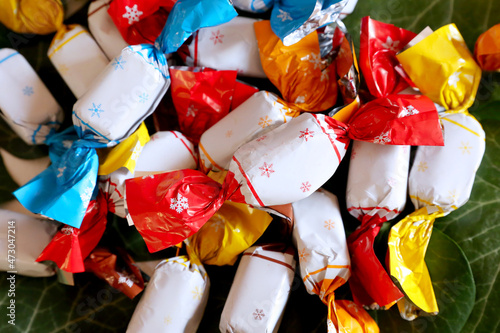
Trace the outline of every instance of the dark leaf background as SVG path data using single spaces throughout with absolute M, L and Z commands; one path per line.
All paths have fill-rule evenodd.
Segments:
M 500 283 L 498 277 L 500 270 L 500 176 L 500 73 L 484 73 L 475 103 L 470 111 L 480 120 L 486 132 L 486 154 L 478 171 L 470 200 L 465 206 L 436 222 L 426 258 L 440 310 L 438 317 L 422 317 L 411 323 L 401 320 L 395 306 L 390 311 L 371 311 L 371 315 L 376 319 L 382 332 L 495 332 L 499 330 L 500 318 L 496 312 L 500 304 Z M 0 273 L 0 332 L 124 332 L 139 298 L 130 300 L 90 274 L 84 273 L 75 276 L 75 287 L 59 284 L 56 278 L 32 278 L 16 276 L 16 327 L 7 323 L 6 310 L 8 285 L 5 273 Z M 417 32 L 427 26 L 435 29 L 452 22 L 457 25 L 471 50 L 479 34 L 500 21 L 500 4 L 496 1 L 435 0 L 431 1 L 404 0 L 359 0 L 356 11 L 344 21 L 358 46 L 359 39 L 359 23 L 361 17 L 369 15 L 373 18 Z M 75 99 L 45 55 L 53 36 L 17 35 L 0 25 L 0 47 L 16 48 L 26 57 L 64 109 L 66 114 L 65 127 L 71 123 L 70 112 Z M 326 308 L 316 295 L 308 295 L 297 273 L 279 332 L 326 332 Z M 198 332 L 218 332 L 219 318 L 238 264 L 233 267 L 206 266 L 211 282 L 210 299 Z M 139 261 L 164 258 L 175 255 L 175 250 L 169 249 L 150 255 L 136 230 L 127 226 L 125 221 L 110 216 L 110 223 L 102 242 L 111 245 L 123 246 Z M 25 145 L 4 122 L 0 120 L 0 148 L 26 160 L 47 155 L 46 147 Z M 349 157 L 345 158 L 338 171 L 324 187 L 338 195 L 341 205 L 345 206 L 344 196 Z M 10 192 L 17 187 L 0 162 L 0 203 L 12 199 Z M 390 224 L 386 223 L 377 241 L 377 253 L 383 259 Z M 279 226 L 276 220 L 262 237 L 261 241 L 277 241 Z M 345 210 L 343 214 L 346 231 L 351 233 L 358 224 Z M 85 24 L 87 5 L 67 22 Z M 335 294 L 338 299 L 351 297 L 348 286 L 343 286 Z M 405 212 L 412 212 L 410 203 Z

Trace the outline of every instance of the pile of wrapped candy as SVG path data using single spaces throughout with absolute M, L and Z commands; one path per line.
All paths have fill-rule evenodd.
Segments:
M 446 215 L 466 204 L 485 148 L 485 135 L 478 121 L 468 111 L 475 99 L 482 71 L 500 69 L 500 24 L 481 35 L 472 56 L 455 24 L 416 33 L 366 17 L 362 19 L 358 62 L 351 37 L 340 19 L 356 4 L 351 1 L 304 0 L 164 0 L 158 1 L 96 0 L 88 8 L 88 26 L 65 25 L 56 0 L 31 17 L 12 0 L 1 4 L 0 21 L 13 30 L 45 34 L 56 31 L 47 56 L 78 100 L 71 111 L 73 127 L 59 128 L 70 110 L 63 110 L 27 61 L 14 49 L 0 49 L 0 111 L 3 118 L 26 143 L 48 145 L 51 166 L 13 193 L 22 205 L 41 218 L 16 215 L 20 238 L 29 239 L 33 246 L 17 257 L 17 272 L 31 276 L 50 276 L 57 270 L 69 273 L 92 272 L 131 298 L 143 293 L 127 329 L 131 332 L 196 332 L 209 297 L 210 280 L 203 265 L 239 265 L 219 322 L 221 332 L 275 332 L 279 327 L 297 268 L 309 294 L 316 294 L 328 308 L 328 332 L 379 332 L 377 325 L 364 309 L 387 309 L 396 304 L 403 318 L 411 320 L 422 314 L 436 315 L 439 311 L 424 258 L 435 219 Z M 107 249 L 99 242 L 106 229 L 110 212 L 139 232 L 151 253 L 174 246 L 185 247 L 186 254 L 158 262 L 147 284 L 132 257 L 121 249 Z M 346 195 L 347 211 L 361 222 L 359 227 L 346 238 L 337 197 L 321 187 L 333 176 L 352 142 Z M 391 227 L 385 266 L 374 253 L 373 243 L 383 223 L 395 219 L 405 207 L 408 195 L 416 210 Z M 283 241 L 254 245 L 273 221 L 286 221 L 291 228 Z M 348 281 L 354 301 L 335 299 L 335 290 Z M 259 78 L 275 86 L 268 92 L 247 83 L 246 78 Z M 245 12 L 260 13 L 270 11 L 270 20 L 245 17 Z M 410 164 L 410 146 L 417 146 L 415 157 Z

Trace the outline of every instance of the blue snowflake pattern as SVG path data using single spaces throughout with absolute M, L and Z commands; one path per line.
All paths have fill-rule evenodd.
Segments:
M 34 92 L 33 87 L 29 86 L 25 86 L 27 87 L 24 87 L 22 91 L 25 96 L 30 96 L 34 94 Z
M 114 70 L 116 71 L 118 68 L 123 69 L 124 69 L 123 64 L 127 63 L 126 62 L 125 60 L 122 60 L 122 56 L 117 57 L 119 58 L 114 58 L 113 63 L 112 61 L 112 66 L 115 66 Z
M 101 108 L 101 104 L 100 104 L 96 106 L 95 103 L 91 103 L 93 104 L 92 108 L 87 109 L 92 112 L 91 118 L 92 117 L 95 115 L 97 115 L 98 118 L 100 118 L 100 113 L 105 111 L 102 109 Z
M 143 94 L 139 95 L 139 102 L 144 103 L 149 99 L 149 95 L 145 93 L 141 93 Z

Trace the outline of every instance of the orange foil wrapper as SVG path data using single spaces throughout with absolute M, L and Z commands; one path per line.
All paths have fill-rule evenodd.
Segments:
M 482 70 L 487 71 L 496 71 L 500 70 L 500 23 L 487 30 L 487 31 L 480 35 L 475 45 L 474 55 Z

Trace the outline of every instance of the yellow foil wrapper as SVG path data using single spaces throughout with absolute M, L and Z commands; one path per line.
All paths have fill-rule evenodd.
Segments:
M 449 24 L 437 30 L 413 46 L 396 56 L 408 75 L 420 91 L 434 102 L 440 104 L 448 110 L 456 112 L 464 112 L 473 104 L 481 77 L 481 70 L 473 58 L 455 24 Z
M 134 173 L 137 160 L 144 146 L 150 139 L 150 137 L 146 126 L 143 122 L 138 129 L 129 137 L 114 147 L 103 160 L 99 167 L 98 175 L 107 175 L 123 167 L 127 168 L 132 173 Z
M 2 0 L 0 3 L 0 22 L 10 29 L 18 33 L 37 34 L 49 34 L 59 29 L 63 23 L 64 15 L 64 9 L 60 0 Z
M 398 282 L 404 292 L 411 301 L 420 309 L 430 314 L 437 314 L 439 311 L 428 270 L 424 260 L 432 232 L 433 224 L 435 219 L 444 215 L 443 210 L 439 208 L 431 207 L 423 207 L 403 219 L 391 228 L 388 241 L 389 249 L 389 269 L 390 273 Z M 397 306 L 401 309 L 405 308 L 401 313 L 404 318 L 411 320 L 416 318 L 418 309 L 413 307 L 405 306 L 400 301 Z
M 337 99 L 337 83 L 335 62 L 328 64 L 321 59 L 318 37 L 315 31 L 291 46 L 284 46 L 278 36 L 273 33 L 268 19 L 254 23 L 254 27 L 257 39 L 261 61 L 264 71 L 269 79 L 280 91 L 286 102 L 295 104 L 298 109 L 305 111 L 323 111 L 333 106 Z
M 188 255 L 191 257 L 197 256 L 205 264 L 222 266 L 223 265 L 233 265 L 237 259 L 238 255 L 250 247 L 264 232 L 272 220 L 271 216 L 266 212 L 252 208 L 248 205 L 226 201 L 223 205 L 207 223 L 197 232 L 185 241 L 187 248 Z

